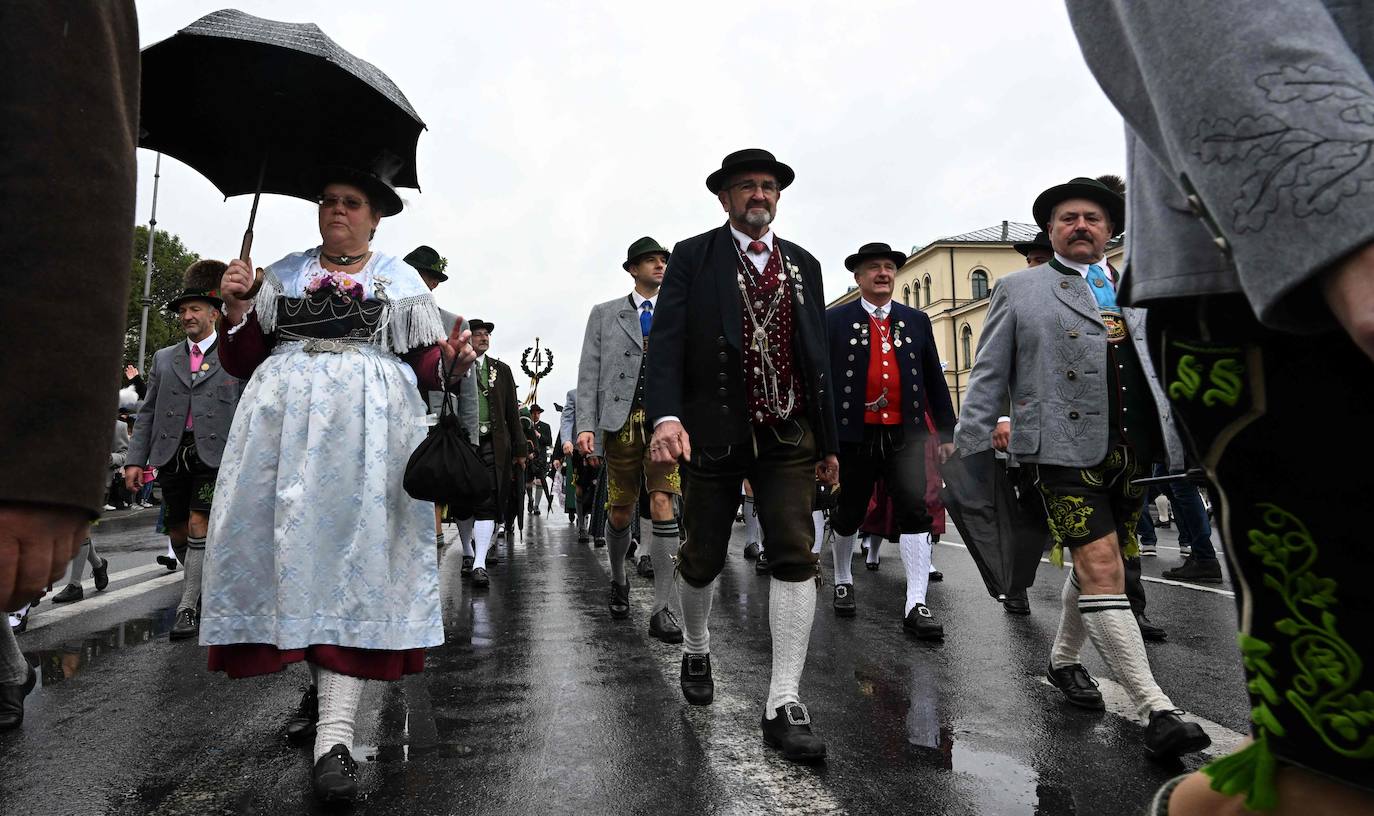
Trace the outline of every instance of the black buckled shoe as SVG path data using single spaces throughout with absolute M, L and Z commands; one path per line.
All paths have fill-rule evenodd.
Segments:
M 944 577 L 942 572 L 932 568 L 929 573 L 928 580 L 930 582 L 942 582 Z
M 84 591 L 81 585 L 76 583 L 70 583 L 62 590 L 52 597 L 52 602 L 56 604 L 75 602 L 80 601 L 84 599 Z
M 176 558 L 164 554 L 156 557 L 155 561 L 159 564 L 164 565 L 169 572 L 177 570 L 178 563 Z
M 470 574 L 471 585 L 475 588 L 488 588 L 490 584 L 489 574 L 485 568 L 474 568 Z
M 762 545 L 758 542 L 750 542 L 746 544 L 743 552 L 744 558 L 751 560 L 758 558 L 762 552 Z
M 652 615 L 649 624 L 649 634 L 663 643 L 678 644 L 683 642 L 683 632 L 671 611 L 667 606 Z
M 317 799 L 323 803 L 350 802 L 356 801 L 358 796 L 358 780 L 357 765 L 347 748 L 341 743 L 333 746 L 329 752 L 316 761 L 312 774 L 312 785 Z
M 316 732 L 316 726 L 319 717 L 318 706 L 318 693 L 316 685 L 310 684 L 304 692 L 296 712 L 285 721 L 285 733 L 289 742 L 296 745 L 313 744 Z
M 24 717 L 24 699 L 32 690 L 36 683 L 37 676 L 32 666 L 28 666 L 26 679 L 23 683 L 8 685 L 0 685 L 0 731 L 6 731 L 21 727 Z
M 826 749 L 825 742 L 811 731 L 811 721 L 806 706 L 798 702 L 791 702 L 777 708 L 772 719 L 764 717 L 760 720 L 765 744 L 781 750 L 785 759 L 795 762 L 816 762 L 825 759 Z
M 681 663 L 680 678 L 681 687 L 685 700 L 692 705 L 704 706 L 712 703 L 714 694 L 714 685 L 709 654 L 684 653 Z
M 766 553 L 761 551 L 755 561 L 754 569 L 757 575 L 769 575 L 771 568 Z
M 906 616 L 903 622 L 903 628 L 919 639 L 926 640 L 934 640 L 943 639 L 944 635 L 943 627 L 935 621 L 931 612 L 924 604 L 916 604 Z
M 174 624 L 169 634 L 169 640 L 179 640 L 192 638 L 198 635 L 199 627 L 199 615 L 196 608 L 182 608 L 177 611 Z
M 856 604 L 853 585 L 846 583 L 835 585 L 833 606 L 835 613 L 838 617 L 854 617 L 856 613 Z
M 460 575 L 467 576 L 471 574 L 475 560 L 475 556 L 462 556 L 461 560 Z
M 102 557 L 100 565 L 92 569 L 95 589 L 102 592 L 109 584 L 108 567 L 108 560 Z
M 1150 642 L 1161 642 L 1167 640 L 1167 632 L 1161 627 L 1151 622 L 1144 614 L 1139 614 L 1136 618 L 1143 640 Z
M 1057 669 L 1051 665 L 1048 669 L 1047 676 L 1052 685 L 1061 691 L 1069 703 L 1079 707 L 1094 710 L 1105 710 L 1105 704 L 1096 682 L 1081 664 L 1071 664 Z
M 645 555 L 640 557 L 636 569 L 638 575 L 643 578 L 648 579 L 653 579 L 654 575 L 654 569 L 650 556 Z
M 610 583 L 610 589 L 608 595 L 608 608 L 612 618 L 618 620 L 627 618 L 629 614 L 629 587 L 628 583 L 619 586 L 613 579 Z
M 1157 710 L 1150 713 L 1145 736 L 1145 748 L 1148 755 L 1155 760 L 1167 760 L 1189 753 L 1200 751 L 1211 745 L 1211 739 L 1197 723 L 1186 721 L 1181 718 L 1182 710 Z

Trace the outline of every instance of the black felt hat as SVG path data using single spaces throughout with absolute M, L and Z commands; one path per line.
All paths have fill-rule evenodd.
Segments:
M 736 173 L 760 170 L 768 172 L 775 176 L 780 189 L 784 189 L 792 183 L 795 177 L 794 171 L 788 166 L 778 161 L 770 151 L 756 148 L 733 151 L 722 160 L 721 168 L 710 174 L 706 180 L 707 187 L 713 193 L 719 193 L 730 177 Z
M 1120 195 L 1101 182 L 1091 178 L 1077 177 L 1066 183 L 1054 186 L 1041 193 L 1036 199 L 1033 205 L 1033 215 L 1035 223 L 1043 230 L 1047 231 L 1050 215 L 1055 206 L 1064 201 L 1075 198 L 1084 198 L 1100 204 L 1106 209 L 1113 226 L 1112 238 L 1125 231 L 1125 201 Z
M 168 302 L 167 307 L 169 311 L 176 312 L 184 301 L 196 299 L 207 301 L 217 309 L 223 311 L 224 303 L 220 293 L 221 280 L 228 265 L 218 260 L 204 259 L 194 263 L 185 271 L 183 290 L 177 297 Z
M 1053 248 L 1045 231 L 1041 229 L 1030 242 L 1024 242 L 1014 243 L 1013 247 L 1016 251 L 1024 256 L 1028 256 L 1031 251 L 1037 249 L 1053 252 Z
M 481 330 L 486 330 L 489 334 L 494 332 L 494 325 L 493 323 L 474 318 L 469 321 L 470 331 L 474 333 Z
M 317 191 L 322 191 L 327 184 L 335 183 L 350 184 L 364 191 L 375 208 L 382 216 L 392 216 L 403 211 L 403 202 L 396 192 L 392 182 L 402 165 L 399 158 L 389 153 L 383 153 L 373 160 L 370 167 L 363 169 L 339 165 L 322 166 L 311 171 L 309 178 Z
M 892 249 L 889 244 L 876 242 L 862 245 L 857 252 L 847 257 L 844 262 L 847 269 L 853 272 L 860 263 L 869 258 L 888 258 L 899 268 L 906 262 L 907 258 L 906 254 Z
M 654 239 L 646 236 L 638 239 L 629 246 L 625 262 L 621 266 L 628 271 L 629 266 L 644 256 L 654 254 L 661 254 L 665 256 L 665 262 L 670 258 L 671 252 Z
M 529 406 L 530 413 L 538 412 L 542 413 L 544 409 L 537 403 L 534 403 Z
M 405 256 L 403 260 L 420 272 L 436 278 L 441 282 L 446 281 L 449 277 L 445 271 L 447 263 L 434 249 L 426 245 L 421 245 Z

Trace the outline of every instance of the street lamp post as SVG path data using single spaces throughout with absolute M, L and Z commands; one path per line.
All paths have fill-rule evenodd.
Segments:
M 142 306 L 139 340 L 138 367 L 139 372 L 143 373 L 146 351 L 146 334 L 151 303 L 151 281 L 153 266 L 153 256 L 155 236 L 157 199 L 160 176 L 160 165 L 161 153 L 156 156 L 152 204 L 149 224 L 143 296 L 141 300 Z

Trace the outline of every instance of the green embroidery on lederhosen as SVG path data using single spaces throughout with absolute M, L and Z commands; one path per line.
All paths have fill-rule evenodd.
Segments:
M 666 478 L 666 479 L 671 487 L 680 492 L 681 490 L 680 469 L 675 466 Z
M 1195 395 L 1200 385 L 1203 368 L 1194 355 L 1186 354 L 1179 358 L 1177 366 L 1177 379 L 1169 385 L 1168 393 L 1171 399 L 1186 399 L 1191 400 Z
M 204 483 L 196 494 L 199 501 L 207 504 L 211 504 L 213 500 L 214 490 L 215 486 L 214 483 Z
M 1235 407 L 1244 386 L 1240 376 L 1244 373 L 1244 365 L 1236 358 L 1223 358 L 1216 361 L 1209 372 L 1209 380 L 1215 387 L 1208 389 L 1203 396 L 1203 404 L 1208 407 L 1213 407 L 1220 401 L 1229 407 Z
M 1088 534 L 1088 520 L 1093 511 L 1092 507 L 1086 504 L 1084 498 L 1077 496 L 1056 496 L 1041 484 L 1040 489 L 1046 500 L 1048 525 L 1054 542 L 1050 555 L 1051 564 L 1063 567 L 1063 549 L 1065 537 L 1084 539 Z
M 1086 485 L 1096 487 L 1100 487 L 1104 485 L 1105 481 L 1105 476 L 1102 470 L 1102 466 L 1080 469 L 1079 474 L 1081 481 Z
M 1257 734 L 1255 742 L 1243 751 L 1205 766 L 1215 790 L 1231 795 L 1247 793 L 1246 806 L 1252 809 L 1270 809 L 1277 804 L 1274 776 L 1275 761 L 1267 738 L 1284 736 L 1286 731 L 1273 711 L 1287 702 L 1331 750 L 1349 759 L 1374 759 L 1374 689 L 1357 689 L 1364 676 L 1361 656 L 1337 631 L 1337 580 L 1312 573 L 1318 549 L 1308 529 L 1296 516 L 1271 503 L 1260 504 L 1265 528 L 1248 531 L 1249 549 L 1267 569 L 1263 579 L 1264 586 L 1278 595 L 1289 614 L 1275 623 L 1275 629 L 1287 637 L 1289 653 L 1298 672 L 1288 689 L 1274 685 L 1281 680 L 1267 658 L 1277 646 L 1243 632 L 1238 635 L 1250 691 L 1260 699 L 1250 713 Z

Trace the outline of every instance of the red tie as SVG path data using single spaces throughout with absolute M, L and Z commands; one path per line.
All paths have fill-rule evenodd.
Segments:
M 761 241 L 755 240 L 748 243 L 747 252 L 751 254 L 767 254 L 769 251 L 768 246 Z

